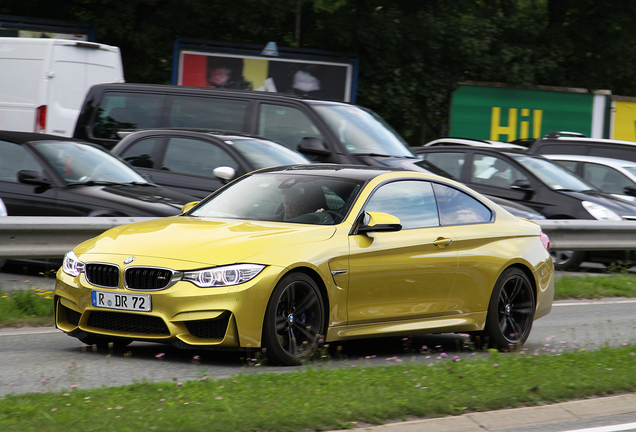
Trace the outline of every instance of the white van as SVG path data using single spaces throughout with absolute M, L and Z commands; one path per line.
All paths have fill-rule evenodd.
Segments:
M 46 133 L 70 137 L 73 133 L 81 105 L 87 91 L 92 85 L 100 83 L 124 82 L 122 62 L 119 48 L 96 43 L 74 40 L 36 38 L 0 37 L 0 130 Z

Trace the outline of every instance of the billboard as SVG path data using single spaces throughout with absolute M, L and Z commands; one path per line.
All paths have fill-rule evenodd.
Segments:
M 0 37 L 48 38 L 89 41 L 94 41 L 94 32 L 90 24 L 79 22 L 16 16 L 0 15 Z
M 173 84 L 179 85 L 268 91 L 302 95 L 319 99 L 354 102 L 357 78 L 357 60 L 343 55 L 311 55 L 309 51 L 304 54 L 279 52 L 275 55 L 263 54 L 261 50 L 228 47 L 202 46 L 194 46 L 180 41 L 175 51 L 176 64 L 173 73 Z
M 560 88 L 547 90 L 540 88 L 516 88 L 493 84 L 473 85 L 462 85 L 454 92 L 451 103 L 450 124 L 450 136 L 501 141 L 513 141 L 519 139 L 535 139 L 543 136 L 552 131 L 567 131 L 576 132 L 595 137 L 609 137 L 609 109 L 608 96 L 604 94 L 594 94 L 585 90 Z
M 613 97 L 613 107 L 612 134 L 611 139 L 630 141 L 636 141 L 636 98 L 629 98 Z

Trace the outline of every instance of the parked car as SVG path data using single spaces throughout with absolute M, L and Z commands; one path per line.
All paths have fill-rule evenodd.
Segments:
M 148 181 L 125 162 L 98 146 L 64 137 L 34 133 L 1 131 L 0 136 L 0 197 L 4 202 L 9 216 L 134 216 L 141 217 L 178 215 L 186 203 L 195 200 L 194 197 L 164 188 Z
M 583 155 L 604 157 L 632 161 L 636 161 L 636 142 L 595 138 L 590 138 L 583 134 L 572 132 L 564 132 L 557 131 L 548 133 L 545 137 L 537 139 L 533 142 L 529 149 L 530 153 L 546 155 L 557 154 Z
M 0 37 L 0 69 L 2 77 L 0 83 L 0 130 L 7 130 L 45 133 L 69 137 L 72 135 L 83 100 L 88 89 L 94 84 L 105 82 L 124 82 L 123 68 L 119 47 L 85 41 L 65 39 L 14 37 Z
M 594 186 L 549 159 L 523 151 L 509 150 L 498 150 L 482 147 L 458 146 L 454 147 L 421 147 L 415 150 L 424 160 L 449 173 L 454 178 L 481 193 L 499 197 L 526 205 L 541 213 L 548 219 L 636 220 L 636 205 L 602 192 Z M 578 267 L 582 261 L 609 263 L 626 260 L 624 251 L 553 251 L 556 269 L 570 269 Z
M 135 340 L 173 344 L 182 348 L 265 349 L 269 364 L 295 365 L 311 358 L 322 342 L 369 337 L 451 332 L 469 332 L 477 344 L 507 350 L 525 343 L 535 320 L 551 312 L 554 290 L 554 267 L 548 250 L 550 241 L 537 224 L 513 216 L 460 183 L 437 176 L 388 168 L 314 164 L 261 170 L 235 180 L 180 215 L 116 228 L 81 244 L 66 255 L 63 266 L 57 273 L 54 301 L 56 327 L 87 344 L 124 346 Z
M 494 202 L 515 216 L 531 220 L 539 220 L 546 219 L 544 215 L 533 209 L 521 203 L 491 195 L 482 194 L 487 198 Z M 452 179 L 457 180 L 450 174 L 425 160 L 415 159 L 416 160 L 410 159 L 403 159 L 395 160 L 394 166 L 397 167 L 413 171 L 421 172 L 438 175 Z
M 497 148 L 508 149 L 526 150 L 529 149 L 525 146 L 513 143 L 504 142 L 489 140 L 485 140 L 466 138 L 446 137 L 431 141 L 425 144 L 424 147 L 441 146 L 451 146 L 460 145 Z
M 257 169 L 278 166 L 311 163 L 304 156 L 270 140 L 261 137 L 240 133 L 198 129 L 149 129 L 131 133 L 124 137 L 111 151 L 131 164 L 141 173 L 148 176 L 157 184 L 200 198 L 204 198 L 230 180 Z
M 326 162 L 342 164 L 388 165 L 396 158 L 414 158 L 403 138 L 396 132 L 378 115 L 372 111 L 353 104 L 309 99 L 283 93 L 162 85 L 120 83 L 95 85 L 88 91 L 74 131 L 74 137 L 92 142 L 110 149 L 119 141 L 118 131 L 130 129 L 142 129 L 172 127 L 217 129 L 255 134 L 277 142 L 315 162 Z
M 546 158 L 557 162 L 566 168 L 589 182 L 604 192 L 632 202 L 636 202 L 636 162 L 610 158 L 581 155 L 571 155 L 545 155 Z

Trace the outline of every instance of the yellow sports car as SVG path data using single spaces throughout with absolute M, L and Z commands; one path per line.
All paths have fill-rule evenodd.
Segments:
M 198 203 L 187 204 L 182 215 L 117 227 L 81 244 L 67 254 L 57 276 L 55 292 L 55 326 L 87 344 L 124 346 L 135 340 L 168 343 L 185 348 L 210 348 L 263 349 L 269 363 L 294 365 L 311 358 L 321 343 L 357 338 L 451 332 L 469 333 L 479 346 L 490 346 L 505 350 L 524 344 L 535 320 L 551 312 L 554 290 L 554 266 L 548 250 L 550 242 L 538 224 L 516 217 L 460 183 L 429 174 L 383 168 L 316 164 L 265 169 L 240 177 Z

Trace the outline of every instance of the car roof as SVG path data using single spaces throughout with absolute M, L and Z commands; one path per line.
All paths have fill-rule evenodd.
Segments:
M 451 137 L 447 137 L 434 140 L 427 143 L 422 147 L 436 146 L 459 145 L 498 148 L 507 148 L 523 150 L 527 150 L 527 147 L 517 144 L 498 141 L 467 138 Z
M 60 136 L 56 135 L 44 134 L 32 132 L 8 131 L 1 130 L 0 133 L 0 140 L 11 142 L 18 144 L 22 144 L 28 142 L 34 141 L 53 140 L 58 140 L 80 142 L 85 142 L 73 138 Z
M 344 105 L 354 105 L 346 102 L 315 99 L 306 96 L 293 94 L 252 90 L 246 90 L 218 88 L 186 86 L 180 85 L 127 83 L 100 83 L 92 86 L 88 93 L 98 92 L 102 89 L 111 89 L 115 91 L 129 91 L 142 90 L 147 92 L 149 90 L 155 90 L 159 93 L 170 93 L 193 94 L 201 96 L 207 93 L 212 93 L 232 95 L 241 95 L 242 97 L 258 99 L 294 100 L 311 103 L 326 103 Z
M 150 128 L 131 130 L 126 130 L 118 131 L 118 135 L 121 135 L 121 140 L 132 135 L 141 135 L 157 133 L 168 133 L 173 132 L 175 133 L 184 132 L 196 134 L 208 135 L 222 139 L 251 138 L 275 142 L 270 139 L 258 135 L 241 132 L 215 129 L 201 128 L 166 127 L 164 128 Z
M 636 167 L 636 162 L 627 160 L 613 158 L 609 158 L 598 156 L 581 155 L 559 154 L 551 154 L 547 155 L 544 155 L 545 158 L 556 160 L 564 160 L 577 161 L 592 162 L 600 164 L 618 168 L 625 167 Z
M 631 146 L 636 146 L 636 142 L 631 141 L 600 138 L 588 137 L 583 134 L 575 132 L 570 132 L 554 131 L 547 134 L 543 137 L 534 141 L 538 144 L 549 142 L 571 142 L 597 144 L 615 144 Z
M 331 176 L 340 178 L 345 177 L 354 179 L 367 181 L 378 176 L 389 173 L 399 172 L 416 176 L 427 175 L 426 173 L 418 172 L 396 167 L 337 164 L 329 164 L 318 163 L 314 164 L 294 165 L 280 167 L 265 168 L 254 172 L 254 174 L 269 173 L 288 173 L 308 175 L 312 175 Z
M 494 148 L 486 146 L 481 147 L 475 146 L 453 145 L 447 146 L 418 147 L 414 152 L 419 154 L 428 153 L 450 151 L 458 151 L 469 152 L 467 151 L 485 152 L 495 154 L 506 154 L 513 157 L 516 156 L 526 156 L 543 158 L 544 155 L 528 153 L 526 149 L 508 148 Z

